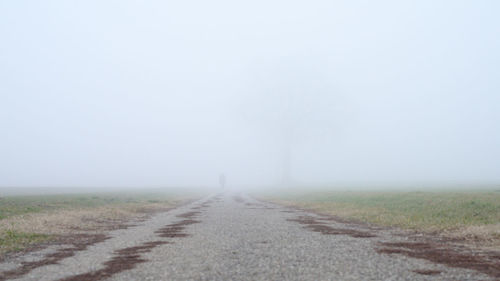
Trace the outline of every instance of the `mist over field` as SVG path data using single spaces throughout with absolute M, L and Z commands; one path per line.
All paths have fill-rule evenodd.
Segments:
M 500 1 L 325 1 L 256 1 L 242 2 L 215 0 L 208 1 L 0 1 L 0 187 L 18 191 L 41 187 L 45 190 L 114 190 L 122 188 L 218 187 L 220 174 L 226 174 L 228 187 L 381 185 L 500 185 Z

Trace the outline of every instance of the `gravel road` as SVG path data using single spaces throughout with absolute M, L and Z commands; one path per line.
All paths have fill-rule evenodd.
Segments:
M 80 247 L 60 245 L 0 263 L 1 279 L 28 280 L 63 280 L 67 281 L 84 280 L 290 280 L 495 280 L 495 275 L 487 272 L 451 266 L 413 255 L 401 254 L 406 252 L 396 247 L 408 242 L 408 237 L 395 234 L 393 230 L 381 229 L 344 222 L 339 222 L 327 217 L 259 201 L 242 194 L 227 193 L 206 198 L 164 213 L 157 214 L 146 221 L 140 222 L 135 226 L 110 232 L 108 239 L 99 239 L 92 244 Z M 18 268 L 24 264 L 24 271 Z M 57 258 L 47 261 L 48 257 Z

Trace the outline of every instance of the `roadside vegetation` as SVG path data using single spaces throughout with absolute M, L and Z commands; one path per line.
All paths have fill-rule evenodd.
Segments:
M 170 209 L 196 196 L 195 194 L 176 192 L 134 193 L 124 193 L 67 194 L 55 195 L 10 196 L 0 198 L 0 254 L 8 252 L 21 250 L 31 245 L 56 238 L 61 235 L 69 235 L 77 233 L 96 233 L 123 227 L 131 220 L 144 218 L 153 213 Z
M 280 204 L 299 207 L 347 219 L 371 223 L 384 226 L 394 226 L 409 230 L 438 233 L 445 236 L 469 240 L 487 245 L 495 245 L 500 246 L 500 191 L 476 191 L 432 192 L 363 192 L 359 191 L 353 192 L 327 191 L 300 191 L 296 190 L 261 194 L 257 197 Z

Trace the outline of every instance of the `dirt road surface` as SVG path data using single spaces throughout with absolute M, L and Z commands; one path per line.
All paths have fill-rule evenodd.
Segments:
M 468 252 L 464 249 L 450 247 L 438 241 L 421 241 L 393 230 L 342 221 L 334 218 L 258 201 L 243 194 L 227 193 L 208 197 L 170 211 L 157 214 L 145 221 L 136 222 L 134 226 L 109 232 L 107 235 L 86 235 L 39 250 L 9 258 L 0 263 L 0 280 L 63 280 L 67 281 L 84 280 L 239 280 L 498 280 L 500 276 L 500 257 L 491 254 L 486 256 Z

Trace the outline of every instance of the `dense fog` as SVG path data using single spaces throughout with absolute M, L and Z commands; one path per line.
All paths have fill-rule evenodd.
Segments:
M 336 186 L 350 184 L 378 185 L 439 184 L 498 184 L 500 178 L 500 1 L 387 1 L 286 1 L 282 0 L 232 1 L 17 1 L 0 1 L 0 187 L 107 188 L 201 186 L 217 186 L 221 173 L 226 176 L 228 186 Z

